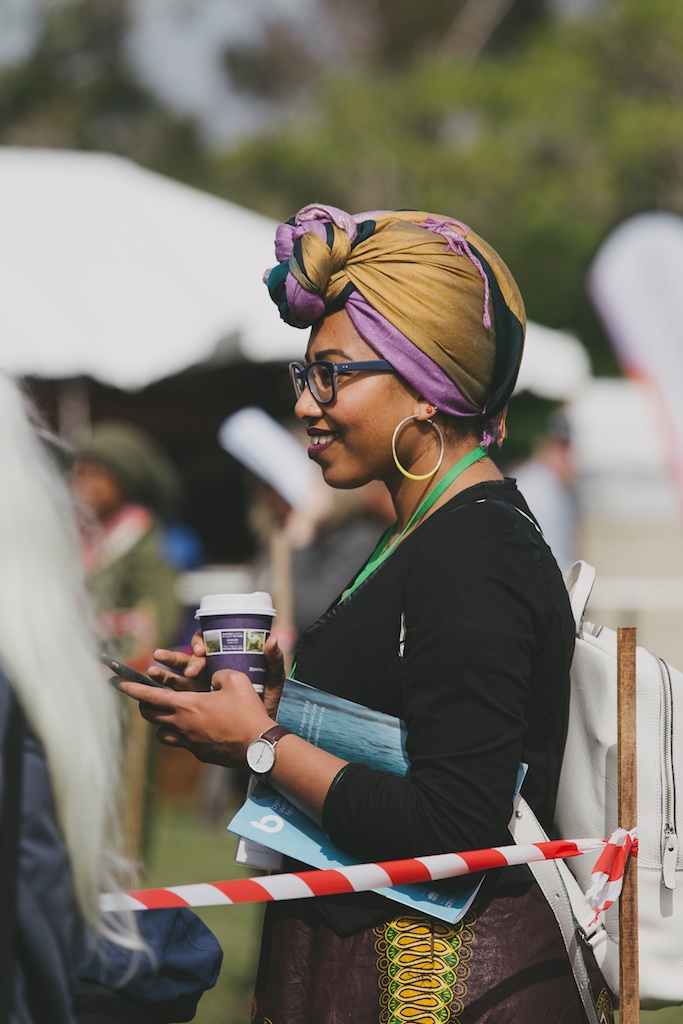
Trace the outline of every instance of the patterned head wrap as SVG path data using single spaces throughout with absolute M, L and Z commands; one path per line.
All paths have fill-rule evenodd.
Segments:
M 503 440 L 506 407 L 513 390 L 521 360 L 526 319 L 522 299 L 512 275 L 497 253 L 481 238 L 458 220 L 417 211 L 381 211 L 352 215 L 330 206 L 311 204 L 277 228 L 275 250 L 278 265 L 263 276 L 284 320 L 295 327 L 306 328 L 324 316 L 344 308 L 361 337 L 426 399 L 450 416 L 483 417 L 491 424 L 481 443 Z

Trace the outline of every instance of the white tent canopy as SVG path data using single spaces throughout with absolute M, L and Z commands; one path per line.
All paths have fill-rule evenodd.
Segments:
M 570 334 L 529 322 L 527 328 L 524 353 L 515 391 L 527 390 L 539 396 L 556 401 L 570 401 L 579 395 L 591 376 L 591 367 L 588 353 L 584 345 L 575 337 Z
M 265 269 L 273 264 L 274 220 L 146 170 L 125 159 L 109 154 L 0 147 L 0 272 L 4 285 L 0 313 L 0 367 L 11 374 L 57 379 L 86 375 L 124 389 L 134 389 L 211 359 L 219 345 L 223 360 L 288 361 L 303 356 L 307 335 L 282 323 L 261 279 Z M 571 398 L 589 375 L 588 357 L 581 343 L 569 335 L 530 323 L 519 386 L 554 399 Z
M 262 282 L 263 271 L 273 263 L 274 224 L 270 219 L 137 166 L 128 160 L 105 154 L 4 148 L 0 152 L 0 268 L 5 286 L 0 307 L 0 365 L 13 374 L 34 373 L 47 378 L 87 375 L 122 388 L 137 388 L 211 357 L 218 342 L 234 341 L 235 357 L 260 362 L 284 357 L 303 348 L 304 337 L 281 322 Z

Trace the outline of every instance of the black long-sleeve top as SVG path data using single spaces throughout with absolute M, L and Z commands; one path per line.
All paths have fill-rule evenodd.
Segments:
M 409 857 L 505 844 L 519 762 L 529 765 L 522 791 L 544 826 L 550 831 L 567 722 L 570 665 L 574 641 L 573 619 L 562 577 L 513 480 L 480 484 L 461 492 L 420 524 L 358 589 L 340 603 L 333 606 L 302 635 L 295 673 L 300 680 L 406 720 L 410 770 L 405 779 L 355 763 L 344 769 L 328 793 L 322 822 L 333 842 L 364 861 Z

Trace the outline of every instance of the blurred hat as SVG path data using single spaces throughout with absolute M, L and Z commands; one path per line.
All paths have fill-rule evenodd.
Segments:
M 307 500 L 313 480 L 317 475 L 301 444 L 283 427 L 259 407 L 246 407 L 225 420 L 219 429 L 218 440 L 222 447 L 237 459 L 248 469 L 272 487 L 296 510 Z
M 154 508 L 159 508 L 172 502 L 179 494 L 179 480 L 174 466 L 157 441 L 147 433 L 126 423 L 117 421 L 104 421 L 95 425 L 90 435 L 77 445 L 77 458 L 88 459 L 103 464 L 119 478 L 131 499 Z

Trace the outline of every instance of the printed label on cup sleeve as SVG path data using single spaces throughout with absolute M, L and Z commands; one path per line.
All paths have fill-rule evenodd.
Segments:
M 259 629 L 213 629 L 204 631 L 203 635 L 207 656 L 226 654 L 262 654 L 270 631 Z

